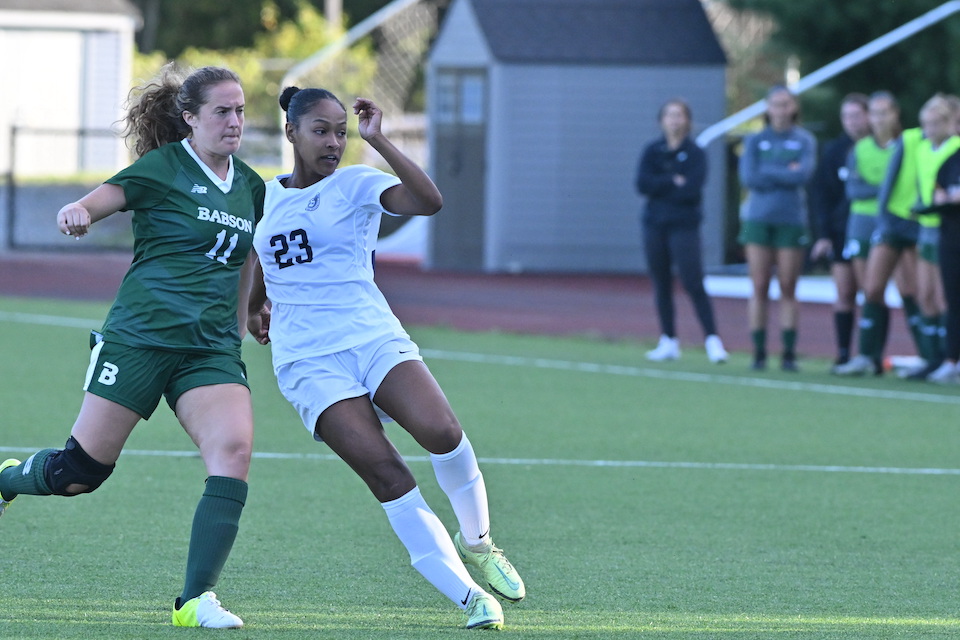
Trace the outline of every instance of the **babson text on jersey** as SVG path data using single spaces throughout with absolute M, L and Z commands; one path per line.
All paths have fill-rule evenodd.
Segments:
M 252 221 L 229 214 L 215 209 L 211 210 L 205 207 L 198 207 L 198 214 L 197 219 L 203 221 L 209 221 L 251 233 L 253 230 L 253 225 Z

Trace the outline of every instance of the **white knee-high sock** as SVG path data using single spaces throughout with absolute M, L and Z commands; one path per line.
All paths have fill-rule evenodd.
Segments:
M 431 454 L 431 459 L 439 485 L 448 497 L 459 522 L 461 532 L 467 545 L 476 546 L 490 542 L 490 523 L 488 503 L 484 480 L 479 468 L 473 447 L 464 432 L 461 443 L 451 452 L 444 454 Z
M 470 576 L 455 550 L 452 540 L 440 521 L 425 502 L 417 486 L 402 497 L 382 504 L 393 529 L 409 553 L 412 566 L 442 593 L 461 608 L 465 609 L 471 595 L 480 589 Z

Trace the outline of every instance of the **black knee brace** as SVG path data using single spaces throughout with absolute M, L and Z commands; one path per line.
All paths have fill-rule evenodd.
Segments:
M 105 465 L 96 461 L 87 454 L 72 435 L 67 441 L 64 449 L 50 455 L 45 462 L 44 479 L 54 495 L 71 496 L 94 491 L 110 476 L 116 465 Z M 78 492 L 68 492 L 66 488 L 71 485 L 81 485 L 87 487 Z

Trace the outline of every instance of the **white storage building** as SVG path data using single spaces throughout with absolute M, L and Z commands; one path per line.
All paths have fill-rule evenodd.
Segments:
M 10 172 L 11 152 L 15 154 L 16 176 L 71 174 L 78 171 L 111 171 L 123 166 L 130 160 L 122 142 L 115 137 L 102 134 L 123 117 L 122 106 L 130 88 L 135 31 L 142 25 L 139 11 L 128 0 L 3 0 L 0 4 L 0 83 L 4 97 L 0 102 L 0 174 Z M 15 146 L 11 148 L 11 130 L 17 127 Z

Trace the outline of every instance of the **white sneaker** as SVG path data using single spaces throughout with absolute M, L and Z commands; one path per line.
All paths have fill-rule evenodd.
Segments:
M 722 363 L 726 362 L 728 355 L 719 336 L 714 334 L 711 334 L 705 338 L 705 348 L 708 359 L 714 363 Z
M 871 374 L 880 375 L 883 371 L 878 371 L 877 366 L 870 357 L 860 354 L 851 359 L 846 363 L 834 366 L 831 371 L 834 375 L 845 376 L 862 376 Z
M 897 376 L 902 379 L 917 380 L 926 380 L 927 376 L 932 372 L 932 368 L 924 361 L 917 365 L 917 366 L 902 368 L 897 371 Z
M 926 379 L 927 381 L 945 385 L 960 384 L 960 369 L 957 364 L 949 361 L 944 361 L 939 367 L 928 375 Z
M 676 338 L 671 338 L 665 335 L 661 335 L 658 344 L 656 348 L 646 353 L 646 359 L 653 361 L 660 361 L 675 360 L 679 358 L 681 354 L 679 346 L 679 340 Z

